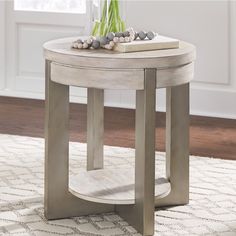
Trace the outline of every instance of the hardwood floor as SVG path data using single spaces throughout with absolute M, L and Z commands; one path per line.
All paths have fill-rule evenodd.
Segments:
M 190 153 L 194 155 L 214 157 L 228 159 L 236 159 L 236 120 L 203 117 L 199 116 L 191 116 L 190 141 Z M 44 137 L 44 101 L 35 100 L 0 97 L 0 133 L 38 137 Z M 134 110 L 115 108 L 105 108 L 105 132 L 104 143 L 108 145 L 128 147 L 134 147 Z M 70 104 L 70 139 L 73 141 L 86 142 L 86 105 L 76 104 Z M 165 113 L 156 112 L 156 148 L 160 151 L 164 151 L 165 141 Z

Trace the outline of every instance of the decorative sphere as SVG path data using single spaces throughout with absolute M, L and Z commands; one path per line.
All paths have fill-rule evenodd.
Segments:
M 124 37 L 120 37 L 119 39 L 120 43 L 121 43 L 125 42 L 125 38 Z
M 118 43 L 119 42 L 119 38 L 118 37 L 114 37 L 113 40 L 114 43 Z
M 83 44 L 82 43 L 78 43 L 78 49 L 82 49 L 83 48 Z
M 134 30 L 131 26 L 131 28 L 128 28 L 127 31 L 131 34 L 129 35 L 133 34 L 134 36 L 135 32 Z
M 130 38 L 130 42 L 135 40 L 135 37 L 133 36 L 128 37 Z
M 112 50 L 113 47 L 108 44 L 104 46 L 106 48 L 104 49 Z
M 75 42 L 79 43 L 83 43 L 84 42 L 80 39 L 79 39 Z
M 100 47 L 100 42 L 97 40 L 95 40 L 93 41 L 91 46 L 95 49 L 99 49 Z
M 140 31 L 138 34 L 139 38 L 142 40 L 144 40 L 145 39 L 147 35 L 144 31 Z
M 108 42 L 108 38 L 105 36 L 100 37 L 100 38 L 99 42 L 100 40 L 100 45 L 106 45 Z
M 112 48 L 113 47 L 115 46 L 115 43 L 112 41 L 110 41 L 109 44 Z
M 155 37 L 155 33 L 153 31 L 149 31 L 147 34 L 147 38 L 150 40 L 151 40 Z
M 88 43 L 84 42 L 83 44 L 83 48 L 86 49 L 89 47 Z
M 88 38 L 85 42 L 88 44 L 92 44 L 93 40 L 90 38 Z
M 74 48 L 78 48 L 78 43 L 76 42 L 74 42 L 72 47 Z
M 115 33 L 111 32 L 110 31 L 107 35 L 107 38 L 111 41 L 114 39 L 115 35 Z
M 123 34 L 124 37 L 129 37 L 130 36 L 130 32 L 129 31 L 125 31 Z
M 130 40 L 131 42 L 130 37 L 125 37 L 125 42 L 130 42 Z
M 116 32 L 115 35 L 115 37 L 119 37 L 117 38 L 123 37 L 123 33 L 121 32 Z

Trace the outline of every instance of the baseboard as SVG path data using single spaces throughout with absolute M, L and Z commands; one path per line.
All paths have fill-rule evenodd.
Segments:
M 21 98 L 32 99 L 43 100 L 45 99 L 45 95 L 42 93 L 34 93 L 23 91 L 4 90 L 3 90 L 0 90 L 0 96 L 5 96 L 10 97 Z M 86 104 L 87 102 L 87 98 L 82 96 L 71 96 L 70 98 L 70 102 L 75 103 L 79 103 Z
M 202 88 L 198 88 L 193 87 L 191 90 L 190 100 L 191 102 L 191 114 L 204 116 L 215 117 L 232 119 L 236 119 L 236 108 L 235 104 L 236 98 L 236 91 L 232 90 L 214 89 Z
M 232 119 L 236 119 L 236 109 L 235 105 L 236 97 L 236 91 L 219 90 L 215 90 L 196 88 L 191 88 L 191 105 L 190 114 L 195 115 L 211 117 L 225 118 Z M 110 96 L 105 101 L 105 106 L 132 109 L 135 107 L 134 102 L 134 98 L 131 94 L 129 99 L 126 91 L 126 97 L 125 102 L 122 102 L 120 98 L 122 95 L 122 91 L 121 94 L 115 92 L 114 96 Z M 35 93 L 18 91 L 6 90 L 0 90 L 0 96 L 5 96 L 22 98 L 39 99 L 44 100 L 44 94 L 40 93 Z M 162 90 L 162 92 L 158 93 L 157 100 L 157 111 L 165 112 L 165 94 Z M 84 96 L 71 96 L 69 102 L 86 104 L 88 99 Z
M 42 100 L 46 97 L 45 96 L 43 93 L 39 93 L 22 91 L 18 91 L 6 89 L 4 90 L 0 90 L 0 96 L 14 97 L 19 98 L 20 98 L 37 99 Z

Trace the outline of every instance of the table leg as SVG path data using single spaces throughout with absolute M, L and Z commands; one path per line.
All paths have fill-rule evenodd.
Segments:
M 185 84 L 183 85 L 167 88 L 167 101 L 166 124 L 166 171 L 167 177 L 170 181 L 171 185 L 171 191 L 169 195 L 165 198 L 156 200 L 156 206 L 161 206 L 176 205 L 187 204 L 189 201 L 189 84 Z
M 44 201 L 45 217 L 48 219 L 53 219 L 99 213 L 113 211 L 115 206 L 111 205 L 101 204 L 89 202 L 80 199 L 76 197 L 69 192 L 69 157 L 68 159 L 69 153 L 69 86 L 64 85 L 53 82 L 50 77 L 50 61 L 46 61 L 46 102 L 45 133 L 45 195 Z
M 155 111 L 156 89 L 156 69 L 145 69 L 145 89 L 140 91 L 136 91 L 136 139 L 135 178 L 135 204 L 132 206 L 120 206 L 116 207 L 117 211 L 134 227 L 145 236 L 154 234 L 154 208 L 155 174 Z
M 88 95 L 87 118 L 87 170 L 102 169 L 103 167 L 103 145 L 104 123 L 104 91 L 101 89 L 89 88 L 88 91 Z

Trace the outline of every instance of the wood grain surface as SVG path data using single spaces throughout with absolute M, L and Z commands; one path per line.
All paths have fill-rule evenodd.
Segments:
M 191 116 L 190 139 L 190 153 L 194 155 L 236 160 L 236 120 L 230 119 L 213 118 L 197 116 Z M 0 97 L 0 133 L 18 135 L 22 135 L 36 137 L 44 137 L 44 101 L 38 100 L 24 99 L 4 97 Z M 129 147 L 134 147 L 135 140 L 134 139 L 134 123 L 135 110 L 105 107 L 105 138 L 104 143 L 107 145 Z M 87 114 L 87 109 L 86 105 L 78 104 L 70 104 L 70 140 L 73 141 L 86 142 L 86 128 L 87 124 L 86 120 Z M 156 112 L 156 149 L 160 151 L 165 151 L 165 113 Z
M 194 45 L 181 41 L 180 40 L 179 48 L 163 50 L 158 50 L 138 52 L 122 53 L 116 52 L 112 50 L 98 49 L 100 50 L 80 50 L 71 48 L 72 42 L 78 38 L 67 38 L 54 40 L 44 43 L 44 55 L 45 59 L 58 63 L 66 65 L 94 68 L 125 69 L 162 68 L 176 67 L 190 63 L 194 61 L 196 57 L 196 50 Z
M 96 170 L 90 171 L 82 170 L 75 176 L 70 177 L 69 188 L 70 186 L 70 192 L 82 199 L 94 202 L 113 204 L 122 204 L 127 205 L 135 203 L 134 178 L 135 174 L 133 169 L 128 168 L 126 169 L 106 169 Z M 169 194 L 171 190 L 171 186 L 167 179 L 163 178 L 155 178 L 155 193 L 156 199 L 162 198 Z
M 114 50 L 118 52 L 122 52 L 124 53 L 131 52 L 135 52 L 152 50 L 156 50 L 169 49 L 178 48 L 179 46 L 179 40 L 163 36 L 159 35 L 152 40 L 147 39 L 143 40 L 140 40 L 138 39 L 131 42 L 123 43 L 119 43 L 115 45 Z
M 129 89 L 140 90 L 144 88 L 144 70 L 140 69 L 118 70 L 105 69 L 83 68 L 73 67 L 62 65 L 56 63 L 52 63 L 51 68 L 51 77 L 52 81 L 62 84 L 81 87 L 89 88 L 112 89 L 125 89 L 125 90 Z M 191 76 L 187 76 L 190 81 L 192 78 Z

